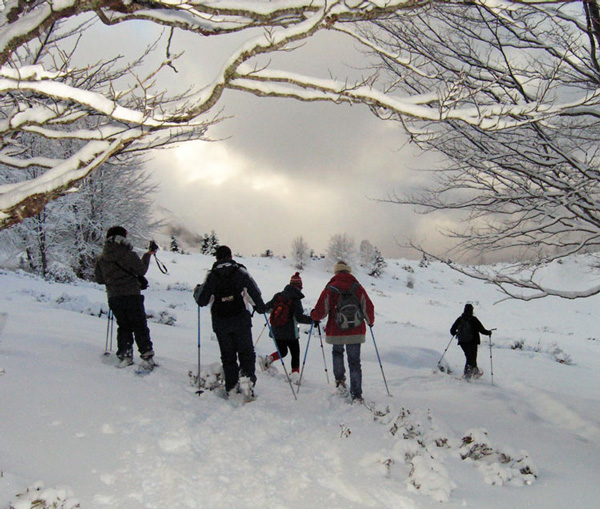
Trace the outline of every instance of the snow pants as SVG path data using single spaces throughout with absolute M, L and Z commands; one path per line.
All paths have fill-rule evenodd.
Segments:
M 292 372 L 299 371 L 300 365 L 300 345 L 298 339 L 292 340 L 281 340 L 275 339 L 277 347 L 282 358 L 286 356 L 289 350 L 291 357 L 291 366 Z M 278 360 L 277 351 L 270 355 L 274 360 Z
M 221 329 L 216 332 L 221 354 L 221 359 L 225 377 L 225 387 L 228 392 L 235 388 L 239 380 L 239 376 L 245 376 L 250 378 L 254 385 L 256 381 L 255 368 L 256 357 L 252 338 L 251 327 L 240 327 L 233 329 Z
M 140 355 L 142 355 L 153 350 L 153 346 L 150 337 L 150 332 L 148 327 L 144 304 L 144 296 L 140 295 L 128 295 L 124 296 L 115 296 L 108 299 L 109 306 L 115 316 L 117 323 L 117 345 L 118 343 L 117 356 L 120 358 L 132 356 L 132 349 L 134 338 L 138 348 Z
M 353 398 L 362 398 L 362 372 L 360 355 L 361 343 L 356 344 L 333 345 L 332 355 L 333 363 L 333 372 L 336 380 L 345 380 L 344 351 L 345 348 L 348 360 L 348 364 L 350 373 L 350 393 Z
M 464 371 L 464 375 L 470 376 L 475 368 L 477 368 L 477 356 L 478 346 L 477 342 L 473 341 L 474 342 L 462 343 L 458 344 L 462 349 L 465 355 L 466 361 Z

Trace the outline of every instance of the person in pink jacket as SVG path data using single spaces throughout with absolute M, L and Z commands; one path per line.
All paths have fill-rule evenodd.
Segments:
M 344 360 L 344 349 L 347 356 L 350 375 L 350 395 L 353 401 L 362 401 L 362 372 L 360 354 L 361 343 L 365 343 L 366 325 L 373 326 L 375 317 L 373 304 L 365 290 L 351 273 L 351 267 L 343 261 L 338 261 L 334 267 L 335 275 L 328 283 L 322 292 L 315 307 L 311 312 L 310 316 L 315 321 L 320 321 L 329 316 L 325 328 L 326 342 L 332 345 L 333 372 L 336 380 L 336 386 L 341 393 L 347 394 Z M 357 308 L 357 313 L 352 317 L 352 307 Z M 339 305 L 343 303 L 344 308 L 349 311 L 343 311 Z M 357 303 L 354 307 L 352 300 Z

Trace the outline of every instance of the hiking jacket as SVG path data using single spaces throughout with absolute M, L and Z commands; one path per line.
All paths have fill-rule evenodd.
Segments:
M 456 319 L 450 330 L 452 336 L 456 335 L 460 325 L 463 320 L 468 320 L 471 324 L 471 334 L 467 337 L 457 337 L 458 341 L 458 344 L 462 344 L 473 343 L 480 344 L 480 333 L 486 335 L 491 336 L 491 331 L 485 329 L 476 316 L 462 313 L 463 314 Z
M 279 341 L 290 341 L 297 340 L 299 336 L 298 323 L 309 324 L 313 323 L 311 317 L 305 314 L 301 301 L 305 297 L 300 289 L 294 285 L 288 284 L 282 292 L 276 293 L 270 301 L 265 304 L 268 313 L 271 311 L 278 296 L 281 295 L 283 298 L 291 300 L 290 309 L 290 319 L 285 325 L 279 326 L 272 325 L 271 328 L 275 339 Z
M 349 344 L 362 343 L 365 341 L 366 325 L 372 326 L 375 320 L 374 307 L 372 302 L 363 287 L 359 284 L 355 291 L 360 301 L 363 314 L 366 320 L 366 324 L 363 322 L 360 326 L 353 329 L 341 330 L 337 325 L 335 321 L 335 311 L 340 294 L 327 287 L 332 286 L 342 291 L 347 290 L 355 283 L 358 283 L 357 279 L 351 274 L 347 272 L 340 272 L 330 279 L 328 284 L 322 292 L 316 305 L 310 315 L 313 320 L 319 321 L 328 316 L 327 323 L 325 327 L 326 341 L 329 344 Z
M 133 247 L 126 238 L 116 234 L 106 240 L 102 251 L 95 264 L 95 278 L 97 283 L 105 285 L 108 297 L 137 295 L 141 295 L 140 286 L 136 276 L 145 275 L 149 267 L 151 255 L 148 251 L 141 258 L 133 251 Z
M 248 309 L 248 305 L 253 306 L 258 313 L 263 314 L 266 310 L 260 290 L 246 268 L 233 260 L 222 260 L 214 263 L 207 275 L 203 284 L 197 286 L 193 295 L 196 302 L 200 307 L 213 303 L 218 281 L 222 277 L 231 277 L 234 286 L 243 296 L 246 308 L 238 314 L 231 317 L 220 317 L 215 314 L 211 306 L 212 325 L 215 333 L 235 330 L 239 327 L 252 327 L 251 314 Z

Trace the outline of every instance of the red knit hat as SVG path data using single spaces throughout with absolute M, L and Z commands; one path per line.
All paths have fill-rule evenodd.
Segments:
M 300 289 L 302 289 L 303 285 L 302 280 L 298 271 L 291 277 L 290 281 L 290 285 L 293 285 L 299 288 Z

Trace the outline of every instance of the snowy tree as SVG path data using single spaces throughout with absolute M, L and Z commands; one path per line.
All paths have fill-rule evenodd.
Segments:
M 292 243 L 292 258 L 294 261 L 296 269 L 302 270 L 305 266 L 308 260 L 311 256 L 312 252 L 307 243 L 302 236 L 301 236 L 294 239 Z
M 387 266 L 387 263 L 378 248 L 374 248 L 372 256 L 367 266 L 368 274 L 374 277 L 380 277 Z
M 354 261 L 356 254 L 355 241 L 348 234 L 336 234 L 331 237 L 328 245 L 327 254 L 328 259 L 333 262 L 344 261 L 350 264 Z
M 213 229 L 210 234 L 206 234 L 204 235 L 200 244 L 200 250 L 201 254 L 209 255 L 213 256 L 215 254 L 216 250 L 219 245 L 219 240 L 217 235 Z
M 475 107 L 494 107 L 500 110 L 511 109 L 517 104 L 548 104 L 546 118 L 509 125 L 493 133 L 480 126 L 450 119 L 442 124 L 397 117 L 412 135 L 412 140 L 424 149 L 440 152 L 448 163 L 434 172 L 435 179 L 427 188 L 408 196 L 392 196 L 390 201 L 416 206 L 424 213 L 462 214 L 465 223 L 445 232 L 457 242 L 454 252 L 511 257 L 519 261 L 499 268 L 461 268 L 451 262 L 446 262 L 465 273 L 493 283 L 510 296 L 526 299 L 555 295 L 570 298 L 584 297 L 600 293 L 600 285 L 569 292 L 547 286 L 540 276 L 548 264 L 574 253 L 599 250 L 600 244 L 600 184 L 598 140 L 600 134 L 597 107 L 576 105 L 579 97 L 597 97 L 600 78 L 600 13 L 597 1 L 524 6 L 509 12 L 478 5 L 437 5 L 421 12 L 407 12 L 393 18 L 376 22 L 377 28 L 369 33 L 374 46 L 387 48 L 391 54 L 401 53 L 414 64 L 414 72 L 384 56 L 380 68 L 387 71 L 397 89 L 412 94 L 445 89 L 449 102 L 466 100 Z M 557 116 L 551 104 L 573 99 L 573 108 L 562 109 Z
M 145 239 L 153 223 L 152 216 L 153 196 L 156 186 L 142 168 L 140 161 L 131 160 L 121 163 L 115 160 L 115 164 L 105 164 L 81 183 L 79 192 L 66 195 L 51 203 L 37 215 L 10 229 L 0 232 L 5 251 L 16 253 L 21 259 L 22 267 L 43 276 L 64 277 L 69 271 L 74 278 L 90 279 L 93 274 L 94 262 L 102 247 L 106 230 L 111 226 L 122 224 L 127 228 L 133 241 Z M 23 178 L 22 172 L 5 170 L 1 174 L 3 178 Z M 36 171 L 32 167 L 27 171 Z
M 175 237 L 171 235 L 170 250 L 172 252 L 179 253 L 180 251 L 179 245 Z
M 229 90 L 247 92 L 257 96 L 351 104 L 363 104 L 382 117 L 420 118 L 430 121 L 453 121 L 473 125 L 484 131 L 502 129 L 566 112 L 596 108 L 600 97 L 577 89 L 567 98 L 540 94 L 526 99 L 515 94 L 511 103 L 474 102 L 461 81 L 450 80 L 426 90 L 395 90 L 379 80 L 379 70 L 355 80 L 350 76 L 308 75 L 272 68 L 321 30 L 352 39 L 357 47 L 378 52 L 400 68 L 399 82 L 409 73 L 420 73 L 424 79 L 430 76 L 422 58 L 414 59 L 409 53 L 381 47 L 362 34 L 363 21 L 387 20 L 395 13 L 418 13 L 428 10 L 436 1 L 391 0 L 385 1 L 297 0 L 262 2 L 254 0 L 178 0 L 3 0 L 0 17 L 0 131 L 3 141 L 0 147 L 0 163 L 20 170 L 36 165 L 44 170 L 39 176 L 0 187 L 0 227 L 6 227 L 38 214 L 48 202 L 77 189 L 79 182 L 113 156 L 165 146 L 191 139 L 204 139 L 210 126 L 219 119 L 222 95 Z M 189 72 L 190 82 L 181 75 L 174 79 L 184 37 L 193 44 L 212 36 L 232 40 L 230 53 L 224 58 L 217 75 L 195 88 L 198 76 Z M 144 30 L 135 30 L 136 37 L 147 38 L 148 46 L 135 56 L 111 53 L 111 45 L 96 44 L 98 40 L 110 40 L 114 30 L 124 24 L 143 26 Z M 49 151 L 35 158 L 24 155 L 21 134 L 25 132 L 48 140 L 78 140 L 81 144 L 69 156 L 59 157 Z M 481 6 L 505 16 L 511 16 L 515 5 L 509 0 L 501 0 L 488 7 L 488 0 L 474 0 L 460 10 Z M 68 131 L 67 127 L 83 117 L 93 120 L 93 126 Z M 119 45 L 117 50 L 129 53 L 134 45 Z M 86 45 L 96 47 L 98 55 L 86 50 Z M 194 48 L 196 56 L 209 53 Z M 283 69 L 295 67 L 282 61 Z
M 369 266 L 372 260 L 374 255 L 375 249 L 369 240 L 364 240 L 360 242 L 359 250 L 359 254 L 360 264 L 363 268 Z

